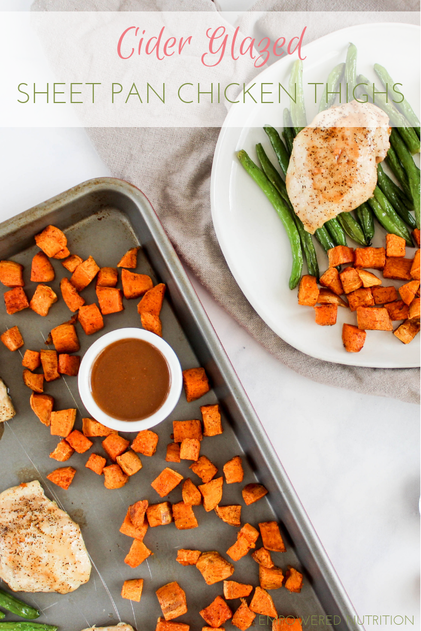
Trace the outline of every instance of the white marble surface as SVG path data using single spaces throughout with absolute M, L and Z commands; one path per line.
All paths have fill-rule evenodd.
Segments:
M 419 488 L 419 407 L 394 400 L 368 396 L 317 384 L 292 372 L 265 351 L 218 306 L 196 280 L 192 279 L 197 292 L 301 500 L 354 605 L 361 616 L 414 616 L 414 624 L 399 625 L 399 617 L 394 625 L 388 617 L 379 624 L 366 619 L 366 628 L 389 629 L 394 626 L 419 629 Z M 106 166 L 101 162 L 84 131 L 76 129 L 4 129 L 0 131 L 1 150 L 0 157 L 0 222 L 82 181 L 93 177 L 110 175 Z M 30 0 L 0 0 L 0 10 L 27 9 Z M 229 8 L 229 0 L 224 0 L 224 8 Z

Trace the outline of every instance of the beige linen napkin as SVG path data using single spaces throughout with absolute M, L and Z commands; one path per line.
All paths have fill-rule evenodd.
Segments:
M 217 128 L 90 128 L 88 132 L 99 154 L 115 176 L 130 181 L 143 190 L 151 201 L 179 255 L 213 296 L 237 322 L 283 363 L 298 373 L 318 382 L 348 389 L 363 393 L 395 398 L 410 402 L 419 402 L 419 369 L 376 369 L 352 367 L 317 360 L 296 350 L 272 332 L 252 308 L 237 285 L 228 268 L 216 238 L 211 219 L 209 190 L 213 155 L 219 132 Z M 333 11 L 332 16 L 323 20 L 310 13 L 307 21 L 311 26 L 307 42 L 339 28 L 368 21 L 364 11 L 408 11 L 406 21 L 417 24 L 418 16 L 409 12 L 419 10 L 416 0 L 355 0 L 346 2 L 342 0 L 305 1 L 289 0 L 281 2 L 261 0 L 255 7 L 256 11 Z M 61 11 L 102 10 L 140 11 L 161 10 L 216 10 L 211 0 L 186 0 L 176 4 L 167 0 L 36 0 L 32 9 Z M 242 33 L 274 36 L 278 32 L 295 32 L 292 16 L 280 26 L 281 14 L 272 13 L 268 15 L 250 12 L 241 16 L 240 25 Z M 355 11 L 355 16 L 347 16 L 347 23 L 339 23 L 334 11 Z M 368 19 L 375 21 L 393 21 L 393 16 L 381 13 Z

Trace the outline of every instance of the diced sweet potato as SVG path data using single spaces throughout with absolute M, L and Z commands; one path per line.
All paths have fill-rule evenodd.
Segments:
M 173 421 L 173 439 L 175 443 L 181 443 L 185 439 L 196 439 L 200 441 L 202 440 L 202 431 L 201 424 L 200 420 L 189 420 L 185 421 Z
M 187 566 L 192 565 L 196 565 L 197 562 L 201 554 L 201 552 L 197 550 L 179 549 L 177 552 L 177 556 L 176 560 L 180 565 Z
M 262 484 L 252 483 L 245 486 L 242 492 L 243 499 L 246 505 L 249 505 L 259 500 L 265 496 L 268 492 L 266 488 Z
M 379 330 L 392 331 L 393 327 L 388 311 L 383 307 L 378 308 L 376 307 L 358 307 L 356 311 L 357 317 L 358 328 L 362 330 Z
M 97 305 L 94 303 L 90 305 L 80 306 L 78 314 L 78 318 L 81 325 L 84 330 L 85 334 L 90 335 L 96 333 L 104 327 L 104 323 L 102 315 Z
M 285 582 L 285 587 L 291 592 L 296 593 L 300 593 L 303 583 L 303 576 L 300 572 L 293 568 L 294 567 L 289 566 L 289 568 L 286 572 L 285 577 L 286 581 Z
M 63 232 L 55 226 L 49 225 L 40 233 L 35 236 L 35 241 L 38 247 L 49 257 L 53 257 L 67 246 L 67 238 Z
M 63 299 L 70 311 L 75 312 L 82 306 L 85 304 L 85 299 L 81 297 L 76 289 L 69 280 L 68 278 L 63 278 L 60 282 L 60 288 L 62 295 Z
M 162 323 L 159 316 L 154 315 L 147 312 L 141 314 L 141 322 L 143 329 L 151 332 L 161 337 L 162 337 Z
M 24 345 L 24 341 L 18 327 L 14 326 L 3 333 L 0 338 L 3 343 L 10 351 L 14 352 L 20 348 Z
M 52 411 L 50 419 L 50 427 L 51 435 L 59 436 L 67 438 L 73 429 L 76 418 L 77 409 L 64 409 L 66 410 L 55 411 L 57 412 Z
M 78 430 L 73 430 L 66 438 L 67 441 L 76 452 L 82 454 L 89 450 L 92 446 L 93 442 L 86 438 L 83 433 Z
M 340 280 L 339 273 L 336 267 L 329 267 L 323 275 L 321 276 L 319 281 L 322 286 L 326 287 L 336 294 L 340 295 L 344 293 L 341 281 Z
M 329 263 L 329 267 L 336 267 L 340 265 L 354 262 L 354 250 L 346 246 L 337 246 L 327 251 Z
M 360 352 L 364 345 L 366 338 L 366 331 L 362 330 L 355 326 L 345 323 L 343 323 L 342 338 L 343 344 L 347 352 Z
M 68 248 L 66 247 L 65 247 L 55 254 L 52 258 L 62 260 L 67 258 L 70 256 L 70 252 Z
M 348 305 L 346 301 L 336 294 L 330 290 L 326 289 L 320 289 L 317 304 L 334 304 L 338 306 L 346 308 Z
M 47 426 L 50 426 L 51 422 L 51 415 L 54 403 L 54 400 L 52 396 L 44 394 L 37 394 L 33 393 L 30 398 L 30 404 L 31 408 L 42 423 Z
M 366 247 L 364 248 L 356 248 L 355 253 L 355 267 L 363 268 L 382 269 L 384 268 L 386 260 L 385 248 Z
M 420 298 L 418 297 L 413 300 L 409 308 L 409 318 L 410 320 L 419 319 L 420 317 Z
M 38 351 L 26 350 L 22 362 L 22 366 L 32 371 L 36 370 L 41 364 L 40 358 L 40 354 Z
M 209 437 L 218 435 L 223 433 L 221 421 L 221 416 L 218 403 L 214 405 L 210 405 L 202 406 L 200 408 L 202 414 L 203 424 L 204 428 L 203 435 Z
M 43 389 L 44 375 L 40 374 L 35 374 L 30 371 L 26 369 L 23 372 L 23 379 L 26 386 L 30 388 L 33 392 L 38 393 L 42 393 Z
M 146 513 L 147 519 L 150 527 L 155 527 L 169 524 L 174 520 L 172 519 L 171 504 L 168 502 L 163 502 L 158 504 L 148 506 Z
M 407 344 L 411 342 L 420 331 L 420 323 L 416 320 L 407 320 L 399 326 L 394 332 L 394 334 L 402 343 Z
M 383 305 L 387 310 L 389 314 L 390 319 L 393 321 L 406 320 L 409 316 L 409 307 L 401 300 L 396 300 L 396 301 Z
M 6 309 L 7 314 L 12 315 L 25 309 L 29 307 L 29 302 L 25 293 L 22 287 L 16 287 L 4 293 L 4 298 Z
M 76 376 L 78 375 L 81 359 L 79 356 L 66 354 L 60 354 L 58 358 L 58 372 L 65 375 L 70 376 Z
M 304 275 L 301 279 L 299 286 L 298 293 L 298 304 L 306 306 L 314 306 L 317 302 L 319 290 L 316 277 L 311 275 Z
M 193 438 L 186 438 L 181 442 L 180 451 L 180 460 L 191 460 L 196 461 L 199 459 L 200 451 L 200 440 Z
M 219 505 L 214 508 L 215 512 L 220 519 L 226 523 L 233 526 L 241 526 L 241 505 L 235 505 L 219 506 Z
M 398 300 L 398 295 L 395 287 L 391 286 L 385 287 L 375 287 L 371 290 L 374 300 L 375 305 L 382 305 L 393 301 Z
M 255 543 L 259 536 L 259 532 L 254 527 L 249 524 L 245 524 L 240 530 L 237 535 L 237 539 L 235 543 L 227 550 L 227 554 L 235 561 L 237 561 L 247 554 L 250 549 L 255 548 Z
M 148 508 L 149 504 L 148 500 L 140 500 L 129 506 L 128 514 L 129 514 L 131 522 L 135 527 L 139 528 L 145 524 L 146 518 L 146 512 Z
M 123 472 L 130 477 L 136 473 L 142 468 L 142 464 L 140 459 L 133 451 L 129 450 L 124 453 L 120 455 L 118 455 L 116 459 Z
M 387 278 L 401 280 L 411 280 L 411 269 L 413 261 L 412 259 L 400 258 L 387 258 L 383 271 L 384 278 Z
M 85 465 L 86 468 L 88 468 L 94 472 L 99 475 L 103 475 L 103 470 L 106 465 L 106 458 L 96 454 L 91 454 L 88 460 Z
M 124 560 L 126 564 L 133 568 L 137 567 L 152 554 L 153 554 L 142 541 L 135 539 L 132 544 L 129 551 Z
M 206 483 L 210 482 L 217 472 L 218 470 L 209 459 L 205 456 L 200 456 L 197 462 L 195 462 L 189 467 L 193 472 L 201 478 L 202 482 Z
M 128 476 L 124 473 L 118 464 L 113 464 L 108 466 L 104 467 L 103 471 L 104 477 L 104 486 L 109 490 L 122 488 L 126 484 L 128 480 Z
M 250 604 L 250 608 L 253 612 L 273 618 L 277 618 L 277 613 L 272 598 L 265 590 L 260 587 L 256 587 L 253 596 L 252 600 Z
M 223 467 L 223 471 L 225 476 L 225 480 L 227 484 L 238 483 L 243 481 L 244 473 L 242 465 L 242 461 L 240 456 L 236 456 L 228 461 Z
M 166 458 L 164 459 L 168 462 L 179 462 L 181 461 L 180 454 L 180 444 L 178 443 L 171 443 L 167 445 Z
M 364 288 L 365 287 L 371 287 L 380 286 L 382 283 L 381 279 L 379 278 L 374 274 L 363 269 L 358 269 L 357 271 L 361 279 Z
M 176 581 L 174 581 L 163 586 L 156 591 L 156 594 L 165 620 L 171 620 L 187 613 L 187 605 L 185 592 Z
M 34 282 L 39 282 L 44 283 L 53 281 L 55 277 L 55 272 L 53 266 L 44 252 L 38 252 L 32 259 L 30 280 Z
M 415 297 L 420 286 L 420 282 L 416 280 L 413 280 L 399 287 L 399 293 L 401 297 L 405 304 L 410 305 L 412 301 Z
M 238 628 L 242 631 L 246 631 L 253 623 L 256 615 L 248 606 L 246 600 L 242 598 L 241 603 L 234 615 L 231 621 L 232 625 Z
M 245 598 L 249 596 L 253 590 L 253 586 L 248 584 L 240 583 L 234 581 L 224 580 L 223 585 L 223 591 L 225 600 L 230 600 L 240 598 Z
M 92 281 L 98 273 L 100 269 L 91 255 L 87 259 L 76 268 L 71 277 L 70 281 L 79 292 L 86 288 Z
M 150 430 L 141 430 L 137 435 L 132 444 L 131 449 L 136 452 L 142 454 L 146 456 L 152 456 L 155 454 L 158 442 L 158 435 L 154 432 Z
M 62 260 L 62 265 L 71 273 L 73 273 L 78 266 L 83 262 L 83 259 L 77 255 L 71 255 Z
M 116 313 L 122 311 L 124 308 L 122 298 L 122 293 L 120 289 L 114 288 L 105 287 L 97 286 L 96 292 L 100 309 L 102 314 L 105 315 Z
M 59 468 L 50 473 L 47 477 L 50 481 L 59 486 L 65 490 L 67 490 L 71 484 L 76 473 L 76 469 L 72 467 L 62 467 L 64 468 Z
M 157 624 L 155 631 L 190 631 L 190 625 L 184 623 L 176 622 L 166 621 L 162 618 L 159 618 Z
M 259 581 L 260 585 L 263 589 L 268 590 L 278 589 L 282 587 L 283 583 L 284 577 L 283 573 L 281 569 L 276 567 L 271 568 L 267 568 L 262 565 L 259 565 Z
M 201 616 L 210 627 L 217 628 L 224 624 L 228 620 L 232 618 L 232 612 L 225 601 L 221 596 L 217 596 L 212 602 L 209 606 L 199 612 Z
M 140 315 L 147 313 L 155 316 L 159 316 L 161 311 L 166 287 L 162 282 L 146 292 L 139 303 L 137 308 Z
M 126 268 L 135 269 L 137 265 L 137 256 L 139 247 L 134 247 L 129 249 L 126 253 L 121 259 L 116 267 L 122 267 Z
M 371 288 L 365 288 L 361 287 L 361 288 L 347 295 L 350 310 L 355 312 L 358 307 L 369 307 L 375 304 Z
M 147 275 L 130 272 L 125 269 L 122 269 L 121 275 L 124 297 L 127 299 L 133 299 L 144 295 L 149 290 L 153 289 L 153 283 L 151 278 Z
M 182 494 L 183 502 L 188 505 L 201 505 L 202 501 L 202 496 L 200 492 L 194 483 L 188 477 L 183 484 L 182 490 Z
M 259 523 L 259 527 L 263 543 L 263 545 L 267 550 L 281 552 L 285 552 L 285 546 L 280 532 L 279 527 L 276 521 L 265 522 Z
M 121 593 L 122 598 L 132 601 L 136 602 L 140 602 L 142 594 L 144 579 L 132 579 L 124 581 Z
M 258 564 L 263 566 L 267 568 L 274 568 L 274 563 L 272 560 L 270 553 L 267 549 L 263 547 L 252 553 L 252 557 Z
M 180 483 L 183 478 L 183 476 L 177 472 L 172 469 L 167 467 L 162 471 L 159 475 L 151 484 L 151 485 L 160 496 L 163 497 L 169 494 Z
M 116 287 L 118 280 L 118 272 L 116 268 L 108 267 L 104 267 L 99 270 L 97 277 L 96 284 L 97 287 Z
M 386 234 L 386 257 L 404 257 L 406 252 L 405 245 L 405 239 L 396 235 L 392 234 Z
M 24 287 L 23 272 L 23 266 L 20 264 L 13 261 L 5 260 L 0 260 L 0 281 L 4 286 L 12 288 L 17 287 Z
M 204 368 L 194 368 L 183 371 L 183 383 L 187 402 L 190 402 L 201 397 L 210 390 L 209 382 Z
M 117 457 L 124 453 L 128 447 L 130 443 L 130 441 L 124 438 L 117 433 L 115 434 L 111 434 L 105 438 L 102 442 L 102 447 L 113 461 L 116 461 Z
M 192 529 L 198 527 L 198 523 L 192 507 L 191 505 L 188 505 L 183 502 L 179 502 L 172 505 L 173 517 L 175 525 L 178 530 L 183 530 Z
M 294 618 L 291 616 L 286 617 L 279 617 L 273 620 L 272 627 L 272 631 L 303 631 L 301 618 Z
M 71 353 L 76 352 L 81 348 L 74 324 L 64 323 L 52 329 L 51 334 L 52 340 L 56 350 L 59 353 Z
M 203 504 L 205 511 L 209 512 L 215 508 L 220 502 L 222 498 L 223 478 L 219 477 L 214 479 L 207 483 L 198 486 L 203 498 Z
M 211 585 L 229 578 L 234 573 L 234 566 L 226 560 L 216 551 L 208 551 L 201 554 L 196 564 L 197 568 L 201 573 L 207 585 Z
M 334 304 L 325 304 L 314 307 L 315 313 L 315 320 L 316 324 L 323 326 L 331 326 L 336 324 L 337 317 L 337 313 L 338 305 Z
M 410 274 L 412 278 L 416 280 L 420 280 L 420 250 L 418 249 L 415 254 L 412 265 L 410 270 Z
M 57 296 L 53 290 L 48 286 L 43 284 L 39 284 L 29 304 L 30 308 L 36 313 L 44 317 L 47 316 L 50 309 L 53 304 L 58 300 Z
M 419 248 L 420 246 L 420 230 L 418 229 L 414 229 L 412 233 L 413 236 L 415 241 Z
M 44 374 L 45 380 L 49 382 L 61 377 L 58 371 L 58 358 L 57 351 L 53 350 L 40 350 L 40 358 Z
M 49 457 L 58 461 L 61 462 L 67 461 L 73 454 L 74 450 L 68 442 L 63 438 L 58 444 L 54 450 L 49 455 Z
M 342 284 L 345 293 L 348 294 L 362 287 L 362 281 L 356 269 L 352 267 L 347 267 L 339 274 Z
M 113 430 L 105 426 L 97 421 L 90 418 L 82 418 L 82 430 L 85 436 L 90 437 L 104 437 L 116 432 L 116 430 Z
M 134 525 L 130 517 L 130 507 L 127 512 L 124 520 L 121 526 L 119 531 L 123 534 L 142 542 L 149 526 L 148 522 L 145 518 L 144 521 L 141 525 Z

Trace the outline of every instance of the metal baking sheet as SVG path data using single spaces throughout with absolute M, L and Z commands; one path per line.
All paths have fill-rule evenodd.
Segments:
M 275 564 L 285 570 L 290 564 L 304 573 L 304 588 L 300 594 L 293 594 L 282 588 L 271 592 L 278 614 L 302 617 L 304 629 L 350 631 L 358 628 L 356 614 L 227 358 L 221 345 L 159 221 L 146 197 L 135 187 L 123 181 L 105 178 L 88 181 L 0 225 L 0 259 L 10 258 L 24 265 L 25 289 L 30 299 L 36 284 L 30 282 L 30 262 L 37 250 L 33 237 L 50 223 L 66 231 L 70 250 L 84 259 L 91 254 L 100 266 L 115 266 L 120 258 L 131 246 L 142 245 L 136 271 L 151 275 L 154 281 L 167 283 L 167 292 L 162 311 L 163 335 L 179 356 L 183 369 L 204 365 L 213 386 L 212 391 L 196 402 L 187 403 L 183 393 L 179 403 L 168 419 L 155 428 L 159 436 L 157 454 L 151 458 L 141 456 L 143 467 L 121 490 L 105 490 L 102 478 L 84 467 L 90 452 L 102 453 L 101 439 L 94 439 L 94 447 L 87 454 L 74 454 L 68 464 L 78 469 L 73 484 L 66 492 L 45 479 L 58 464 L 48 456 L 59 441 L 36 418 L 29 406 L 30 391 L 22 382 L 21 351 L 12 353 L 0 344 L 0 374 L 9 387 L 18 415 L 6 425 L 0 443 L 0 491 L 23 482 L 39 479 L 46 492 L 79 523 L 93 564 L 91 580 L 69 595 L 35 593 L 24 595 L 25 600 L 42 610 L 40 621 L 56 625 L 67 631 L 78 631 L 91 625 L 106 626 L 123 621 L 131 624 L 139 631 L 153 631 L 161 612 L 155 593 L 156 589 L 171 581 L 177 580 L 187 595 L 188 613 L 178 620 L 190 624 L 193 631 L 205 625 L 199 614 L 222 590 L 222 582 L 208 587 L 196 567 L 182 567 L 175 561 L 178 548 L 217 550 L 227 559 L 226 550 L 235 542 L 238 529 L 223 523 L 214 512 L 206 513 L 202 507 L 195 507 L 199 528 L 179 532 L 173 524 L 148 530 L 144 541 L 154 554 L 135 570 L 123 563 L 132 540 L 118 532 L 129 505 L 140 499 L 148 499 L 151 504 L 163 501 L 149 484 L 165 467 L 166 445 L 171 442 L 172 420 L 201 418 L 199 406 L 219 402 L 223 413 L 224 434 L 204 439 L 200 451 L 215 463 L 221 476 L 223 464 L 235 455 L 242 455 L 245 471 L 244 484 L 225 485 L 222 504 L 237 503 L 242 505 L 242 522 L 257 526 L 258 522 L 275 519 L 280 522 L 287 549 L 286 553 L 272 553 Z M 2 332 L 17 323 L 26 342 L 22 350 L 42 348 L 51 328 L 69 319 L 71 313 L 60 298 L 44 319 L 28 309 L 11 316 L 1 309 L 0 326 Z M 80 430 L 82 416 L 88 416 L 78 396 L 77 378 L 64 377 L 46 385 L 45 392 L 55 397 L 55 409 L 78 407 L 77 426 Z M 78 326 L 82 354 L 100 335 L 116 328 L 140 325 L 136 300 L 125 301 L 125 312 L 105 316 L 105 329 L 88 338 Z M 258 585 L 258 566 L 249 555 L 235 564 L 234 580 Z M 144 578 L 144 589 L 140 604 L 124 600 L 120 594 L 123 581 L 132 578 Z M 264 484 L 270 493 L 252 506 L 245 506 L 241 496 L 243 485 L 254 481 Z M 59 261 L 52 260 L 57 279 L 51 284 L 58 295 L 60 278 L 68 274 Z M 186 461 L 171 465 L 183 475 L 199 483 Z M 97 301 L 93 282 L 83 293 L 87 303 Z M 271 621 L 258 615 L 253 626 L 271 629 Z M 166 498 L 173 503 L 181 500 L 181 484 Z M 240 601 L 228 601 L 234 611 Z

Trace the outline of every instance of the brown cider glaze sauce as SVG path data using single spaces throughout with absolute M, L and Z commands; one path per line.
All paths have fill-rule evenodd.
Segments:
M 144 419 L 150 416 L 162 406 L 168 396 L 170 387 L 170 374 L 167 361 L 160 351 L 151 344 L 145 341 L 132 338 L 117 341 L 106 347 L 99 355 L 93 365 L 91 373 L 91 389 L 93 398 L 99 407 L 107 414 L 115 419 L 127 421 L 135 421 Z

